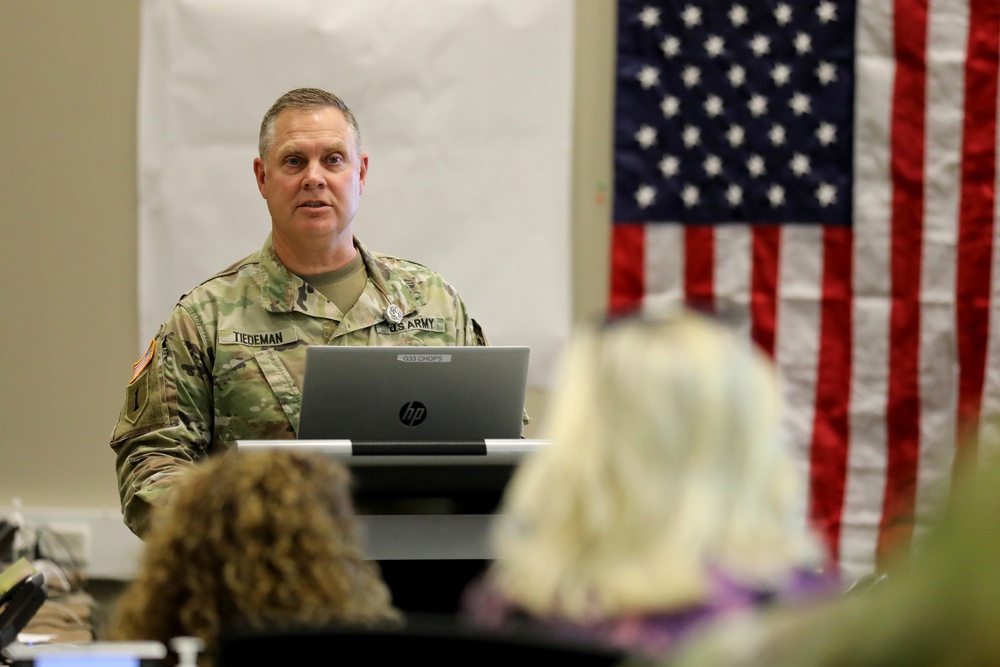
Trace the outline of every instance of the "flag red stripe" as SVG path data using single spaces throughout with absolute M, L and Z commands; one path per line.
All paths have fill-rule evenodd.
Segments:
M 776 225 L 755 225 L 752 229 L 752 256 L 750 304 L 751 314 L 751 334 L 753 339 L 769 356 L 774 357 L 775 334 L 777 314 L 777 290 L 781 235 L 780 227 Z
M 890 310 L 887 413 L 887 475 L 877 554 L 879 568 L 885 567 L 896 551 L 908 549 L 911 542 L 915 501 L 920 429 L 919 373 L 920 291 L 923 230 L 926 93 L 926 52 L 928 21 L 927 0 L 895 0 L 894 50 L 896 69 L 893 91 L 890 170 L 892 187 L 890 264 L 892 301 Z
M 645 265 L 645 225 L 636 223 L 614 224 L 612 228 L 611 255 L 611 279 L 610 310 L 611 314 L 633 311 L 641 305 L 646 286 Z
M 853 234 L 850 228 L 826 227 L 823 238 L 823 263 L 819 350 L 817 364 L 817 377 L 810 463 L 810 518 L 825 540 L 834 560 L 838 559 L 848 460 L 850 381 L 852 371 L 853 323 Z
M 694 307 L 711 312 L 715 310 L 715 283 L 714 279 L 715 257 L 714 229 L 710 227 L 692 226 L 685 227 L 684 240 L 685 246 L 684 255 L 685 259 L 684 276 L 685 297 L 688 304 Z
M 975 442 L 968 440 L 978 422 L 983 393 L 988 339 L 992 247 L 995 205 L 998 71 L 1000 55 L 1000 5 L 994 0 L 970 0 L 969 36 L 965 69 L 965 109 L 964 113 L 956 281 L 956 324 L 959 364 L 957 462 L 975 456 Z

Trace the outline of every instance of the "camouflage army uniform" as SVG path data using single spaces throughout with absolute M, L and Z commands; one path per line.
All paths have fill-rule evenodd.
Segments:
M 163 503 L 173 475 L 203 456 L 222 451 L 237 439 L 291 439 L 297 436 L 306 348 L 316 344 L 357 345 L 485 345 L 489 343 L 454 289 L 436 273 L 417 263 L 370 252 L 356 239 L 369 279 L 360 298 L 347 314 L 284 267 L 275 253 L 270 235 L 261 250 L 224 270 L 183 296 L 136 366 L 110 445 L 117 455 L 116 464 L 124 522 L 140 537 L 147 529 L 150 507 Z M 385 316 L 392 303 L 402 309 L 403 319 L 396 325 Z

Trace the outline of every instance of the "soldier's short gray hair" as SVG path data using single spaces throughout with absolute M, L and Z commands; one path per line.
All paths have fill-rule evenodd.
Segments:
M 321 109 L 331 107 L 340 110 L 352 128 L 357 148 L 360 152 L 361 140 L 360 127 L 354 114 L 342 99 L 334 94 L 318 88 L 298 88 L 285 93 L 275 101 L 265 114 L 260 127 L 258 149 L 260 158 L 264 159 L 270 149 L 274 136 L 274 127 L 277 117 L 283 112 L 290 109 L 303 110 Z

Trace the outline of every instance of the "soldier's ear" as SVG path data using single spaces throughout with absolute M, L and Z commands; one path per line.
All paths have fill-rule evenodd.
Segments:
M 253 162 L 253 168 L 255 175 L 255 177 L 261 196 L 266 199 L 267 195 L 266 184 L 266 174 L 264 164 L 262 158 L 256 157 Z
M 359 157 L 359 196 L 363 191 L 368 168 L 369 155 L 363 152 Z

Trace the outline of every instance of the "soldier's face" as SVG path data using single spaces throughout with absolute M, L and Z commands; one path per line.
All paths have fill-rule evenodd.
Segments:
M 260 193 L 266 201 L 271 215 L 273 232 L 291 243 L 308 243 L 312 240 L 319 241 L 349 231 L 357 210 L 367 171 L 368 156 L 359 152 L 351 127 L 340 110 L 333 108 L 310 110 L 286 110 L 275 119 L 273 143 L 264 159 L 255 159 L 254 168 Z

